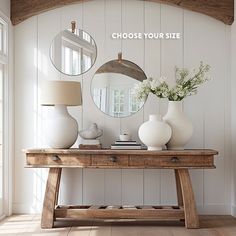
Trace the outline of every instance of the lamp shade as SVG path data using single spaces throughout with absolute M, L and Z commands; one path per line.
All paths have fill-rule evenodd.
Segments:
M 41 105 L 47 106 L 60 105 L 73 106 L 77 106 L 82 105 L 82 101 L 81 88 L 80 82 L 70 81 L 47 81 L 42 84 L 41 89 L 41 96 L 40 101 Z

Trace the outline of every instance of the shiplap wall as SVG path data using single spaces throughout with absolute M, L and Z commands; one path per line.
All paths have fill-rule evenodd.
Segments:
M 236 216 L 236 157 L 236 145 L 235 147 L 236 139 L 236 105 L 235 107 L 236 96 L 236 47 L 235 43 L 236 37 L 236 23 L 235 21 L 232 25 L 231 30 L 231 126 L 232 142 L 231 140 L 232 146 L 232 164 L 233 168 L 232 181 L 232 214 L 235 218 Z M 236 11 L 236 0 L 234 5 L 235 9 L 235 13 Z
M 0 10 L 3 14 L 9 18 L 10 18 L 10 4 L 11 4 L 9 0 L 1 0 L 1 3 Z
M 94 106 L 90 93 L 90 83 L 94 73 L 106 61 L 116 58 L 118 52 L 123 51 L 123 57 L 136 63 L 144 70 L 148 77 L 167 76 L 170 83 L 174 83 L 174 70 L 175 66 L 191 68 L 197 67 L 201 60 L 211 65 L 211 76 L 215 79 L 200 89 L 198 95 L 185 99 L 183 106 L 185 112 L 193 122 L 195 131 L 188 148 L 213 148 L 219 150 L 220 154 L 216 159 L 216 170 L 192 170 L 191 174 L 198 208 L 201 213 L 209 213 L 225 214 L 230 213 L 230 175 L 231 171 L 230 148 L 230 85 L 229 66 L 230 28 L 222 23 L 203 15 L 167 5 L 135 0 L 94 0 L 53 10 L 31 18 L 15 27 L 15 159 L 14 212 L 18 213 L 29 212 L 36 212 L 40 210 L 47 176 L 47 170 L 24 169 L 25 158 L 22 149 L 24 148 L 45 146 L 43 135 L 44 119 L 50 112 L 50 108 L 42 108 L 38 103 L 38 98 L 40 94 L 40 83 L 47 79 L 61 79 L 81 81 L 83 93 L 83 106 L 70 108 L 70 112 L 78 121 L 81 129 L 86 127 L 92 122 L 96 122 L 104 131 L 102 142 L 104 146 L 108 146 L 117 139 L 121 132 L 131 132 L 134 139 L 138 139 L 137 132 L 139 126 L 146 120 L 150 114 L 159 112 L 164 115 L 167 110 L 167 101 L 157 99 L 153 96 L 149 97 L 143 109 L 136 114 L 128 118 L 116 119 L 106 116 Z M 62 203 L 83 204 L 170 204 L 176 203 L 176 192 L 173 172 L 166 170 L 85 170 L 63 170 L 62 183 L 62 190 L 59 198 Z M 98 49 L 98 56 L 94 67 L 87 73 L 82 76 L 70 77 L 60 74 L 52 65 L 49 58 L 49 49 L 52 39 L 59 31 L 69 27 L 72 20 L 76 20 L 79 27 L 89 32 L 96 41 Z M 179 32 L 183 35 L 180 40 L 115 40 L 110 38 L 112 32 Z

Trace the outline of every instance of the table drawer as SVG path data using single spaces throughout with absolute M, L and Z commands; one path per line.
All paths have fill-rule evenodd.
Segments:
M 129 165 L 129 159 L 128 155 L 91 155 L 92 161 L 92 166 L 95 167 L 118 167 L 116 168 L 123 167 L 128 167 Z
M 130 166 L 144 168 L 159 168 L 157 167 L 163 168 L 184 167 L 201 167 L 214 167 L 213 158 L 212 156 L 145 156 L 130 156 Z
M 30 154 L 28 155 L 27 156 L 27 165 L 32 165 L 32 166 L 36 165 L 45 166 L 56 166 L 71 167 L 69 166 L 76 167 L 87 167 L 91 165 L 91 159 L 90 155 L 76 155 L 56 154 Z

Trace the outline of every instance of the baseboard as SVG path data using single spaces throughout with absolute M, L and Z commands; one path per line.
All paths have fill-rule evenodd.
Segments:
M 198 214 L 205 215 L 231 215 L 231 206 L 229 205 L 225 205 L 221 204 L 217 205 L 213 205 L 209 204 L 210 205 L 204 205 L 204 206 L 199 205 L 197 206 Z
M 231 215 L 234 217 L 236 217 L 236 205 L 233 205 L 231 208 Z
M 197 206 L 198 213 L 204 215 L 231 215 L 231 214 L 236 217 L 236 206 L 232 207 L 232 209 L 230 205 L 207 205 L 203 206 L 199 205 L 200 206 Z M 41 207 L 40 205 L 34 206 L 30 204 L 20 204 L 16 203 L 18 204 L 13 204 L 13 214 L 30 214 L 35 213 L 33 214 L 41 213 L 42 209 L 42 205 Z
M 38 206 L 36 206 L 32 204 L 28 204 L 14 203 L 13 206 L 13 214 L 37 214 L 41 213 L 42 209 L 42 206 L 36 205 Z
M 6 216 L 7 215 L 3 215 L 0 217 L 0 221 L 4 219 Z

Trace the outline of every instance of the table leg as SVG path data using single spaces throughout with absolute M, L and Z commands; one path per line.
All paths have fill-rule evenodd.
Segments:
M 177 172 L 179 171 L 175 169 L 175 176 L 176 184 L 177 196 L 178 206 L 183 206 L 183 199 L 181 187 L 179 173 Z
M 48 228 L 52 228 L 54 223 L 54 215 L 55 205 L 57 204 L 59 189 L 61 173 L 61 168 L 50 168 L 48 176 L 47 182 L 44 199 L 42 215 L 41 224 L 41 228 L 48 229 Z
M 176 171 L 179 177 L 181 188 L 182 192 L 184 209 L 185 217 L 185 222 L 186 228 L 199 228 L 199 220 L 196 208 L 193 190 L 189 173 L 190 172 L 186 169 L 177 169 Z

